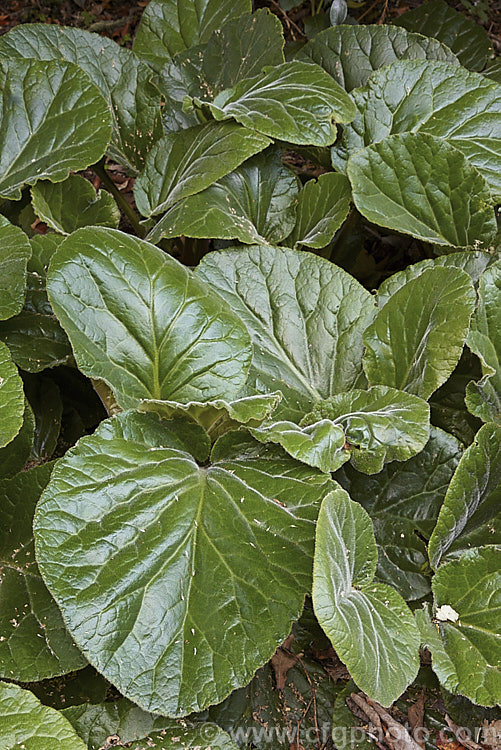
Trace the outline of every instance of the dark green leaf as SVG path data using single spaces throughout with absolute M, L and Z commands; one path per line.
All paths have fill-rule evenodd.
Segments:
M 237 18 L 233 18 L 215 31 L 206 47 L 203 57 L 203 68 L 208 84 L 217 92 L 234 86 L 240 81 L 260 74 L 266 66 L 277 66 L 284 63 L 283 49 L 284 40 L 281 21 L 267 9 L 261 9 L 254 13 L 241 15 Z
M 0 676 L 23 681 L 34 681 L 62 674 L 85 666 L 86 661 L 73 643 L 65 628 L 60 612 L 43 583 L 36 564 L 33 540 L 32 521 L 36 504 L 50 477 L 53 464 L 45 464 L 19 474 L 11 480 L 0 480 Z
M 113 124 L 111 142 L 107 150 L 112 159 L 134 172 L 140 170 L 146 155 L 155 141 L 162 135 L 160 108 L 160 94 L 150 81 L 151 73 L 147 65 L 138 60 L 130 50 L 101 35 L 90 33 L 81 29 L 44 24 L 21 24 L 0 39 L 0 53 L 18 62 L 20 58 L 42 60 L 64 60 L 77 64 L 98 88 L 108 105 Z M 87 163 L 94 163 L 97 158 Z
M 4 320 L 18 314 L 21 310 L 24 302 L 26 281 L 27 264 L 31 254 L 31 249 L 28 238 L 24 232 L 19 228 L 10 224 L 4 217 L 0 215 L 0 320 Z
M 226 21 L 251 11 L 251 0 L 152 0 L 143 13 L 134 42 L 134 52 L 159 72 L 164 64 L 172 59 L 175 55 L 199 44 L 208 42 L 213 32 L 219 29 Z
M 65 240 L 52 261 L 48 279 L 49 298 L 58 317 L 69 336 L 80 370 L 90 377 L 104 380 L 113 390 L 119 404 L 125 408 L 137 405 L 140 399 L 203 400 L 234 398 L 244 384 L 251 355 L 251 345 L 245 326 L 223 300 L 209 286 L 193 276 L 188 269 L 149 243 L 114 230 L 89 227 L 79 230 Z
M 6 345 L 0 342 L 0 448 L 2 448 L 12 441 L 20 431 L 23 423 L 23 416 L 25 407 L 24 400 L 23 385 L 16 366 L 12 362 L 9 350 Z
M 351 199 L 351 190 L 349 182 L 342 174 L 328 173 L 320 176 L 316 181 L 309 180 L 300 193 L 298 199 L 296 227 L 287 239 L 287 244 L 297 247 L 302 245 L 314 248 L 323 248 L 331 241 L 335 233 L 347 216 Z
M 475 305 L 475 293 L 470 278 L 463 270 L 453 267 L 438 267 L 425 271 L 396 291 L 380 311 L 364 335 L 365 350 L 364 359 L 364 368 L 371 385 L 380 383 L 413 393 L 426 400 L 452 373 L 459 359 L 468 330 L 470 317 Z
M 372 72 L 399 59 L 426 59 L 444 61 L 452 63 L 458 62 L 455 55 L 443 44 L 419 34 L 409 33 L 402 29 L 386 25 L 343 25 L 327 29 L 319 34 L 304 46 L 297 55 L 297 59 L 317 63 L 322 67 L 344 88 L 349 91 L 365 84 Z
M 432 566 L 437 568 L 442 558 L 461 534 L 468 533 L 493 518 L 499 510 L 501 498 L 501 426 L 490 423 L 483 426 L 476 437 L 475 441 L 463 454 L 449 487 L 434 530 L 429 543 L 429 555 Z M 484 544 L 490 541 L 485 539 Z
M 26 396 L 33 410 L 35 417 L 35 434 L 33 444 L 32 457 L 36 460 L 46 460 L 51 458 L 55 451 L 60 434 L 63 409 L 63 404 L 59 388 L 51 377 L 42 375 L 32 376 L 25 374 L 24 379 Z
M 347 169 L 352 186 L 354 202 L 361 213 L 372 222 L 441 246 L 470 247 L 477 249 L 488 247 L 497 229 L 490 191 L 482 176 L 457 149 L 440 138 L 422 133 L 404 133 L 390 136 L 382 141 L 355 152 L 349 159 Z
M 87 750 L 85 745 L 74 731 L 71 725 L 58 711 L 41 705 L 37 698 L 30 692 L 15 685 L 0 682 L 0 714 L 2 718 L 0 725 L 0 746 L 11 749 L 24 747 L 30 750 L 52 750 L 56 747 L 65 748 L 73 750 Z
M 86 74 L 75 65 L 63 61 L 41 62 L 34 60 L 0 58 L 0 196 L 11 199 L 20 199 L 22 186 L 27 183 L 31 185 L 44 178 L 58 183 L 66 178 L 70 170 L 81 170 L 98 161 L 107 148 L 111 135 L 111 115 L 105 100 Z
M 226 300 L 247 326 L 254 344 L 254 355 L 246 388 L 248 394 L 282 392 L 283 399 L 276 412 L 281 419 L 299 421 L 317 400 L 364 385 L 361 363 L 363 350 L 362 333 L 374 316 L 375 308 L 373 297 L 352 277 L 331 263 L 306 252 L 257 246 L 240 250 L 215 252 L 205 257 L 194 273 L 214 287 Z
M 313 530 L 320 500 L 332 486 L 331 480 L 274 450 L 263 452 L 259 444 L 238 433 L 229 433 L 216 443 L 211 466 L 200 468 L 189 453 L 182 451 L 171 423 L 151 415 L 129 412 L 102 423 L 93 436 L 84 438 L 57 464 L 50 484 L 39 503 L 34 524 L 39 565 L 77 643 L 95 666 L 125 695 L 145 709 L 173 716 L 188 714 L 226 697 L 232 689 L 247 683 L 259 665 L 266 661 L 290 631 L 291 621 L 299 616 L 311 581 Z
M 424 610 L 417 613 L 422 642 L 432 652 L 432 665 L 443 686 L 451 693 L 463 695 L 475 703 L 491 706 L 501 703 L 501 646 L 499 636 L 499 612 L 501 605 L 501 548 L 486 547 L 472 550 L 459 559 L 442 566 L 433 579 L 435 619 L 432 624 Z
M 281 150 L 273 148 L 255 156 L 198 194 L 182 199 L 168 211 L 148 235 L 148 240 L 156 244 L 162 237 L 176 237 L 181 235 L 200 238 L 236 239 L 247 244 L 265 243 L 275 244 L 283 240 L 294 226 L 298 191 L 298 182 L 293 172 L 281 163 Z
M 354 104 L 344 90 L 321 68 L 313 64 L 294 61 L 269 68 L 262 74 L 242 81 L 233 88 L 224 91 L 217 95 L 209 107 L 216 120 L 235 119 L 243 125 L 271 137 L 297 144 L 327 146 L 334 142 L 336 135 L 336 123 L 349 122 L 355 114 Z
M 467 385 L 465 402 L 470 412 L 484 421 L 501 422 L 501 263 L 498 262 L 485 271 L 480 280 L 479 289 L 479 304 L 472 318 L 471 325 L 467 340 L 468 347 L 479 357 L 482 367 L 483 378 L 477 383 L 472 382 Z
M 479 379 L 481 375 L 480 365 L 477 358 L 465 347 L 458 365 L 450 377 L 431 397 L 430 402 L 432 423 L 453 435 L 466 445 L 470 445 L 481 426 L 482 422 L 468 411 L 465 404 L 465 395 L 467 384 L 474 378 Z
M 43 704 L 59 710 L 71 706 L 90 703 L 94 704 L 105 700 L 110 684 L 92 667 L 88 665 L 82 669 L 54 678 L 28 683 L 30 689 Z
M 317 618 L 330 639 L 340 659 L 344 662 L 357 685 L 373 699 L 386 706 L 396 700 L 417 675 L 419 664 L 419 633 L 412 614 L 402 598 L 388 585 L 373 582 L 377 561 L 377 549 L 370 517 L 359 504 L 351 500 L 345 490 L 339 489 L 329 493 L 323 502 L 318 519 L 314 567 L 313 600 Z
M 117 228 L 120 220 L 120 212 L 113 197 L 107 192 L 102 190 L 97 193 L 89 181 L 78 175 L 72 175 L 61 183 L 54 184 L 50 182 L 43 181 L 34 186 L 31 191 L 33 205 L 36 215 L 50 227 L 57 232 L 67 235 L 79 228 L 89 225 L 110 227 Z
M 181 199 L 200 192 L 219 179 L 232 171 L 248 158 L 261 151 L 271 143 L 269 139 L 234 123 L 217 123 L 213 121 L 168 135 L 159 140 L 148 156 L 144 170 L 136 181 L 134 191 L 137 207 L 144 216 L 151 216 L 161 213 Z
M 72 360 L 71 348 L 67 337 L 55 316 L 47 298 L 46 289 L 46 273 L 51 257 L 63 239 L 60 235 L 52 234 L 37 235 L 31 239 L 32 256 L 28 263 L 27 287 L 25 305 L 20 314 L 6 321 L 0 322 L 0 339 L 9 346 L 13 359 L 20 368 L 29 372 L 38 372 L 45 369 L 68 363 Z
M 375 743 L 361 727 L 363 720 L 357 719 L 348 706 L 346 700 L 350 697 L 353 692 L 357 692 L 357 688 L 353 680 L 349 680 L 338 695 L 334 704 L 332 737 L 337 750 L 366 750 L 375 747 Z
M 491 45 L 485 29 L 464 14 L 455 11 L 443 0 L 431 0 L 431 2 L 422 3 L 416 8 L 400 16 L 395 22 L 399 26 L 403 27 L 412 32 L 419 32 L 428 37 L 432 37 L 439 40 L 449 47 L 457 56 L 462 64 L 473 70 L 481 70 L 484 66 L 491 49 Z
M 344 129 L 341 147 L 333 146 L 333 164 L 344 171 L 344 161 L 350 154 L 363 147 L 382 140 L 390 135 L 407 132 L 422 132 L 443 139 L 460 150 L 482 175 L 495 197 L 501 197 L 501 86 L 483 76 L 452 64 L 417 60 L 396 62 L 374 73 L 363 88 L 354 91 L 352 95 L 357 107 L 357 115 L 354 121 Z
M 0 449 L 0 480 L 11 478 L 23 469 L 31 454 L 33 445 L 35 424 L 33 412 L 29 404 L 25 404 L 23 424 L 19 432 L 13 440 L 4 447 Z

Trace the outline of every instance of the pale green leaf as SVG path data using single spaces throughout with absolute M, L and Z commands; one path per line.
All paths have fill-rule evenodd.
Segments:
M 464 453 L 452 479 L 446 495 L 434 530 L 429 543 L 429 555 L 432 566 L 437 568 L 442 558 L 461 535 L 470 533 L 478 527 L 492 519 L 498 512 L 501 499 L 501 426 L 490 423 L 483 426 L 477 435 L 475 441 Z M 489 543 L 489 539 L 485 538 L 484 544 Z
M 345 490 L 339 489 L 330 493 L 323 501 L 318 520 L 314 566 L 313 595 L 314 608 L 319 622 L 329 637 L 339 657 L 345 664 L 357 686 L 370 697 L 387 707 L 399 697 L 416 676 L 419 668 L 419 633 L 412 614 L 402 598 L 388 585 L 373 582 L 377 561 L 377 549 L 370 517 L 359 504 L 351 500 Z
M 43 582 L 36 565 L 32 526 L 33 515 L 37 501 L 49 480 L 53 464 L 45 464 L 17 474 L 13 479 L 0 481 L 0 677 L 29 682 L 53 677 L 84 667 L 87 662 L 74 644 L 67 632 L 59 611 Z
M 190 454 L 176 447 L 180 443 L 171 423 L 149 414 L 127 412 L 102 423 L 93 436 L 83 438 L 56 466 L 50 483 L 38 505 L 34 523 L 38 562 L 45 580 L 62 611 L 68 629 L 85 655 L 122 693 L 146 710 L 178 717 L 222 700 L 236 687 L 246 684 L 259 666 L 269 659 L 302 610 L 305 593 L 310 589 L 314 526 L 320 501 L 333 485 L 331 479 L 290 459 L 279 450 L 262 449 L 258 443 L 239 433 L 228 433 L 215 444 L 211 465 L 199 466 Z
M 451 693 L 463 695 L 474 703 L 491 706 L 501 703 L 501 639 L 499 633 L 499 614 L 501 607 L 501 549 L 494 547 L 480 547 L 464 554 L 459 560 L 453 560 L 439 569 L 433 580 L 435 620 L 432 624 L 424 610 L 417 613 L 422 643 L 432 652 L 432 666 L 443 686 Z
M 482 367 L 483 378 L 478 383 L 472 382 L 467 385 L 465 401 L 470 412 L 484 421 L 490 421 L 501 422 L 501 263 L 498 262 L 485 271 L 480 280 L 479 289 L 479 302 L 476 310 L 472 318 L 470 330 L 467 339 L 468 348 L 479 357 Z
M 461 151 L 482 175 L 495 197 L 501 195 L 501 86 L 483 76 L 456 65 L 437 62 L 408 60 L 396 62 L 374 73 L 369 79 L 366 86 L 353 92 L 352 96 L 357 108 L 357 114 L 353 122 L 344 129 L 341 145 L 333 147 L 333 164 L 343 170 L 345 159 L 356 150 L 382 140 L 390 135 L 407 132 L 427 133 L 444 140 Z
M 484 28 L 466 15 L 456 11 L 443 0 L 431 0 L 431 2 L 422 3 L 412 10 L 405 13 L 395 20 L 395 24 L 413 32 L 418 32 L 426 36 L 440 40 L 454 52 L 465 67 L 475 70 L 481 70 L 484 66 L 491 49 L 491 44 Z
M 71 342 L 80 369 L 90 377 L 104 380 L 113 390 L 120 406 L 126 408 L 137 405 L 140 399 L 166 399 L 183 401 L 233 398 L 244 384 L 251 356 L 251 346 L 248 333 L 237 315 L 209 286 L 193 276 L 190 270 L 149 243 L 114 230 L 90 227 L 79 230 L 65 240 L 52 261 L 47 283 L 50 301 Z
M 2 448 L 12 441 L 20 431 L 23 423 L 23 417 L 25 406 L 24 400 L 23 385 L 16 366 L 12 361 L 9 350 L 6 345 L 0 342 L 0 448 Z
M 99 90 L 107 103 L 112 120 L 112 133 L 108 153 L 111 158 L 133 172 L 140 170 L 146 155 L 155 141 L 162 135 L 160 108 L 161 102 L 160 93 L 151 82 L 152 73 L 146 64 L 142 62 L 127 48 L 100 34 L 90 33 L 82 29 L 51 24 L 28 24 L 22 23 L 0 39 L 0 54 L 17 62 L 21 59 L 33 59 L 43 61 L 59 60 L 74 63 L 82 69 Z
M 87 750 L 86 745 L 81 741 L 71 725 L 58 711 L 43 705 L 31 692 L 16 685 L 0 682 L 0 715 L 2 719 L 0 723 L 0 746 L 7 750 L 24 747 L 30 750 L 52 750 L 56 747 L 65 748 L 73 750 Z
M 160 71 L 163 65 L 174 57 L 175 55 L 199 44 L 208 42 L 213 32 L 219 29 L 226 21 L 251 11 L 251 0 L 152 0 L 143 13 L 134 42 L 134 52 L 156 70 Z
M 156 244 L 162 237 L 177 237 L 181 235 L 199 238 L 237 239 L 243 243 L 251 244 L 266 243 L 275 244 L 283 240 L 294 226 L 298 191 L 298 180 L 292 171 L 282 164 L 280 149 L 271 149 L 252 157 L 234 171 L 223 177 L 200 193 L 185 198 L 169 209 L 148 235 L 148 240 Z
M 309 180 L 298 195 L 297 216 L 297 221 L 294 229 L 286 241 L 288 245 L 297 247 L 302 245 L 318 249 L 326 246 L 332 239 L 335 233 L 343 223 L 347 216 L 351 199 L 351 190 L 349 182 L 342 174 L 328 173 L 319 176 L 317 180 Z
M 297 144 L 327 146 L 334 142 L 336 135 L 336 123 L 348 123 L 355 114 L 355 108 L 348 94 L 318 65 L 294 61 L 269 68 L 262 74 L 245 80 L 217 95 L 209 108 L 216 120 L 235 119 L 243 125 L 271 137 Z
M 181 199 L 200 192 L 219 179 L 232 171 L 247 159 L 266 148 L 270 143 L 269 139 L 259 134 L 233 123 L 216 123 L 212 121 L 204 125 L 200 125 L 168 135 L 159 140 L 148 155 L 145 168 L 135 183 L 134 193 L 138 209 L 145 217 L 161 213 Z
M 79 228 L 90 225 L 95 226 L 103 226 L 117 228 L 120 220 L 120 212 L 113 197 L 107 192 L 102 190 L 97 193 L 92 184 L 84 178 L 78 175 L 73 175 L 60 183 L 40 182 L 31 189 L 33 207 L 36 215 L 50 227 L 61 234 L 67 235 Z
M 281 393 L 242 397 L 232 401 L 217 400 L 204 402 L 190 402 L 185 404 L 173 401 L 145 400 L 141 401 L 138 408 L 140 412 L 152 412 L 164 419 L 183 418 L 201 425 L 213 440 L 229 430 L 238 428 L 242 424 L 249 426 L 257 426 L 271 414 L 276 408 L 281 399 Z
M 277 410 L 280 419 L 298 422 L 317 400 L 364 385 L 364 378 L 361 365 L 363 350 L 362 333 L 374 317 L 375 309 L 374 297 L 348 274 L 328 261 L 306 252 L 277 248 L 257 246 L 239 250 L 215 252 L 206 256 L 195 272 L 196 276 L 206 281 L 220 293 L 248 328 L 254 344 L 254 353 L 246 389 L 248 394 L 282 392 L 283 399 Z
M 322 67 L 344 88 L 349 91 L 365 84 L 372 72 L 399 59 L 426 59 L 443 61 L 453 63 L 457 62 L 457 58 L 447 47 L 436 40 L 389 25 L 355 25 L 334 26 L 322 32 L 304 46 L 297 55 L 297 59 L 316 63 Z
M 364 356 L 364 368 L 370 384 L 384 384 L 418 395 L 426 400 L 443 383 L 449 378 L 459 360 L 468 330 L 470 317 L 475 305 L 475 294 L 470 277 L 463 270 L 453 267 L 438 267 L 424 271 L 396 291 L 364 333 L 364 341 L 366 348 Z
M 0 196 L 19 200 L 24 183 L 32 185 L 43 178 L 56 182 L 66 179 L 70 170 L 81 170 L 98 161 L 105 152 L 111 137 L 111 116 L 106 102 L 97 88 L 83 71 L 73 64 L 61 61 L 44 62 L 0 57 Z
M 354 202 L 361 213 L 372 222 L 441 246 L 470 247 L 477 249 L 488 247 L 496 231 L 495 218 L 490 191 L 482 176 L 457 149 L 442 139 L 426 134 L 408 132 L 390 136 L 353 154 L 348 161 L 347 172 L 352 185 Z

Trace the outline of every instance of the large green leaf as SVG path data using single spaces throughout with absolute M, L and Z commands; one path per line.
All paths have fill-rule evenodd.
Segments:
M 335 233 L 344 221 L 348 213 L 351 197 L 351 189 L 348 180 L 342 175 L 334 173 L 322 174 L 317 180 L 309 180 L 299 194 L 297 209 L 297 222 L 291 234 L 287 239 L 287 244 L 297 247 L 302 245 L 318 249 L 326 246 L 332 239 Z
M 470 330 L 467 339 L 468 347 L 479 357 L 482 367 L 483 378 L 478 383 L 472 382 L 467 385 L 465 401 L 470 412 L 484 421 L 490 421 L 501 422 L 501 262 L 497 263 L 485 271 L 480 280 L 479 289 L 479 304 L 472 318 Z
M 333 147 L 333 163 L 341 169 L 350 153 L 395 134 L 412 131 L 426 133 L 443 139 L 460 150 L 484 177 L 495 197 L 501 196 L 501 86 L 483 76 L 452 64 L 417 60 L 396 62 L 374 73 L 365 86 L 351 93 L 358 110 L 354 121 L 344 129 L 342 145 Z
M 457 56 L 464 66 L 474 70 L 481 70 L 484 66 L 491 49 L 491 45 L 485 29 L 464 14 L 455 11 L 443 0 L 431 0 L 400 16 L 395 22 L 399 26 L 403 27 L 412 32 L 419 32 L 428 37 L 432 37 L 439 40 L 449 47 Z
M 0 480 L 9 479 L 22 470 L 30 457 L 32 451 L 34 440 L 35 421 L 33 412 L 29 404 L 25 404 L 23 423 L 21 429 L 14 439 L 9 442 L 6 446 L 0 449 Z
M 373 699 L 386 706 L 396 700 L 416 676 L 419 668 L 419 633 L 412 614 L 402 598 L 388 585 L 373 582 L 377 561 L 377 549 L 370 517 L 359 504 L 351 500 L 346 491 L 340 489 L 332 492 L 324 499 L 318 519 L 314 567 L 313 600 L 316 615 L 341 660 L 345 663 L 355 683 Z
M 281 399 L 281 393 L 263 396 L 259 395 L 244 397 L 231 401 L 220 400 L 201 402 L 191 402 L 184 404 L 175 401 L 143 400 L 139 405 L 138 410 L 142 412 L 152 412 L 164 419 L 183 418 L 201 425 L 213 440 L 229 430 L 238 428 L 242 424 L 250 426 L 257 426 L 271 414 L 276 408 Z
M 78 175 L 72 175 L 61 183 L 40 182 L 31 189 L 33 207 L 36 215 L 50 227 L 61 234 L 68 235 L 77 229 L 88 225 L 113 227 L 117 229 L 120 219 L 120 212 L 113 197 L 107 192 L 102 190 L 97 193 L 90 181 Z
M 87 750 L 86 746 L 80 739 L 69 722 L 58 711 L 42 705 L 38 699 L 30 692 L 16 685 L 0 682 L 0 715 L 2 720 L 0 724 L 0 747 L 8 749 L 23 748 L 30 750 L 53 750 L 55 746 L 71 750 Z
M 431 564 L 437 568 L 442 558 L 461 534 L 466 534 L 493 518 L 499 510 L 501 498 L 501 426 L 490 423 L 481 428 L 474 443 L 465 451 L 450 484 L 434 530 L 429 543 L 429 555 Z M 485 539 L 484 543 L 489 543 L 489 539 Z
M 350 458 L 355 466 L 366 473 L 378 473 L 387 461 L 406 460 L 423 449 L 429 437 L 429 406 L 421 399 L 385 386 L 372 388 L 367 391 L 354 389 L 347 393 L 332 396 L 315 404 L 312 411 L 305 415 L 299 426 L 289 421 L 275 422 L 273 416 L 259 427 L 249 429 L 251 434 L 262 442 L 277 442 L 292 456 L 325 472 L 335 471 Z
M 201 192 L 181 200 L 168 211 L 148 235 L 148 240 L 156 243 L 163 237 L 184 236 L 202 238 L 237 239 L 241 242 L 249 244 L 267 243 L 276 244 L 285 238 L 294 226 L 298 191 L 298 180 L 292 171 L 282 164 L 280 149 L 271 149 L 255 156 Z
M 26 276 L 27 264 L 31 254 L 31 249 L 28 238 L 21 229 L 10 224 L 4 217 L 0 215 L 0 320 L 4 320 L 18 314 L 21 310 L 25 299 Z
M 94 705 L 84 704 L 71 707 L 62 711 L 65 717 L 73 726 L 90 750 L 98 750 L 106 745 L 109 737 L 119 738 L 114 741 L 133 749 L 158 748 L 162 750 L 186 750 L 191 747 L 195 750 L 237 750 L 228 735 L 215 724 L 206 722 L 195 723 L 183 721 L 176 721 L 166 718 L 149 714 L 125 699 L 120 699 L 115 702 L 107 702 Z
M 297 144 L 327 146 L 334 142 L 336 135 L 336 123 L 347 123 L 355 116 L 355 108 L 348 94 L 318 65 L 294 61 L 266 69 L 264 73 L 242 81 L 235 86 L 218 94 L 208 107 L 216 120 L 235 119 L 243 125 L 271 137 Z
M 103 380 L 113 389 L 119 404 L 125 408 L 137 405 L 140 399 L 168 399 L 182 401 L 233 398 L 244 384 L 251 356 L 251 345 L 247 331 L 237 315 L 209 286 L 193 276 L 190 270 L 147 242 L 114 230 L 89 227 L 79 230 L 65 240 L 52 261 L 46 285 L 52 305 L 69 337 L 80 369 L 90 377 Z
M 9 348 L 13 359 L 20 368 L 29 372 L 38 372 L 46 368 L 69 363 L 72 359 L 71 348 L 67 337 L 54 314 L 47 297 L 46 288 L 46 273 L 50 260 L 63 238 L 53 233 L 45 235 L 35 235 L 30 241 L 32 254 L 28 264 L 26 296 L 25 304 L 20 314 L 6 321 L 0 321 L 0 338 Z
M 348 91 L 365 84 L 372 72 L 399 59 L 426 59 L 443 61 L 453 63 L 457 62 L 455 55 L 444 45 L 435 40 L 388 25 L 341 25 L 326 29 L 302 47 L 297 56 L 298 60 L 310 61 L 320 65 L 339 83 Z
M 468 330 L 470 316 L 474 309 L 476 298 L 472 283 L 465 271 L 454 267 L 437 267 L 425 271 L 396 291 L 364 333 L 364 341 L 366 348 L 364 356 L 364 368 L 371 385 L 384 384 L 413 393 L 426 400 L 451 374 L 459 360 Z
M 150 81 L 152 71 L 128 49 L 103 36 L 75 28 L 44 24 L 21 24 L 0 39 L 0 55 L 4 55 L 18 63 L 20 59 L 53 60 L 64 60 L 77 64 L 98 88 L 108 104 L 113 126 L 111 141 L 107 151 L 112 158 L 132 171 L 140 170 L 146 155 L 155 141 L 162 135 L 160 108 L 160 94 Z
M 247 326 L 254 344 L 254 353 L 247 385 L 248 394 L 282 391 L 283 399 L 277 411 L 281 419 L 299 421 L 312 407 L 315 401 L 365 384 L 361 364 L 363 349 L 362 333 L 374 317 L 375 309 L 374 298 L 353 277 L 331 263 L 310 253 L 286 249 L 257 246 L 239 250 L 215 252 L 206 256 L 194 274 L 212 285 L 226 300 Z
M 14 439 L 21 429 L 23 422 L 23 415 L 25 407 L 24 401 L 23 384 L 16 367 L 11 359 L 9 350 L 6 345 L 0 342 L 0 448 L 4 447 Z
M 501 548 L 487 547 L 470 550 L 458 560 L 453 560 L 439 569 L 433 580 L 435 611 L 434 623 L 430 622 L 424 610 L 417 613 L 422 642 L 432 652 L 432 665 L 443 686 L 451 693 L 463 695 L 476 703 L 489 707 L 501 703 L 501 640 L 499 634 L 499 614 L 501 607 Z
M 135 183 L 134 193 L 138 209 L 145 217 L 161 213 L 181 199 L 200 192 L 219 179 L 232 171 L 248 158 L 266 148 L 271 143 L 268 138 L 233 123 L 216 123 L 212 121 L 204 125 L 200 125 L 168 135 L 159 140 L 148 156 L 145 168 Z
M 462 446 L 456 439 L 439 429 L 432 426 L 428 443 L 419 454 L 403 463 L 392 462 L 386 465 L 380 473 L 369 476 L 360 473 L 347 464 L 335 475 L 336 480 L 349 492 L 350 496 L 365 508 L 373 520 L 378 552 L 377 580 L 393 585 L 406 600 L 418 599 L 430 592 L 430 581 L 427 549 L 424 540 L 428 540 L 437 518 L 450 481 L 457 466 L 462 453 Z
M 97 88 L 83 71 L 73 64 L 61 61 L 43 62 L 32 60 L 9 59 L 0 56 L 0 196 L 11 199 L 20 199 L 22 186 L 27 183 L 31 185 L 43 178 L 56 182 L 66 179 L 70 170 L 81 170 L 98 161 L 105 151 L 111 136 L 111 115 L 105 101 Z
M 134 52 L 156 70 L 160 71 L 163 65 L 179 53 L 198 44 L 208 42 L 213 32 L 221 28 L 225 21 L 251 11 L 251 0 L 152 0 L 143 13 L 134 42 Z
M 39 503 L 34 523 L 39 566 L 74 638 L 89 660 L 124 694 L 146 710 L 172 716 L 187 714 L 223 699 L 235 688 L 247 683 L 259 665 L 266 661 L 289 633 L 292 620 L 298 617 L 311 582 L 314 525 L 322 496 L 333 486 L 329 478 L 290 459 L 278 450 L 264 449 L 246 436 L 231 432 L 219 440 L 212 452 L 212 465 L 200 467 L 190 454 L 180 448 L 174 424 L 148 414 L 126 412 L 101 424 L 92 437 L 85 437 L 57 464 L 50 483 Z M 193 424 L 195 446 L 201 429 Z
M 354 202 L 361 213 L 372 222 L 438 245 L 481 248 L 489 245 L 496 231 L 496 226 L 491 193 L 482 176 L 458 150 L 441 138 L 422 133 L 406 133 L 394 135 L 354 153 L 348 161 L 347 172 L 352 185 Z
M 32 521 L 36 504 L 50 477 L 53 464 L 45 464 L 18 474 L 12 480 L 0 480 L 0 676 L 23 681 L 36 681 L 63 674 L 85 666 L 86 661 L 75 646 L 65 627 L 58 608 L 44 585 L 36 565 L 33 540 Z

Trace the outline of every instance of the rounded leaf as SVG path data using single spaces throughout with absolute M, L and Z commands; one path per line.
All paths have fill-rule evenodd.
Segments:
M 222 700 L 234 689 L 247 683 L 289 633 L 292 621 L 298 618 L 311 583 L 314 527 L 320 500 L 333 487 L 331 479 L 286 457 L 281 451 L 268 450 L 241 433 L 228 433 L 214 445 L 211 465 L 198 466 L 191 454 L 180 448 L 173 423 L 148 414 L 126 412 L 102 423 L 93 436 L 83 438 L 56 466 L 50 484 L 40 500 L 34 523 L 38 561 L 45 580 L 59 605 L 72 636 L 92 664 L 124 694 L 146 710 L 170 716 L 182 716 Z

